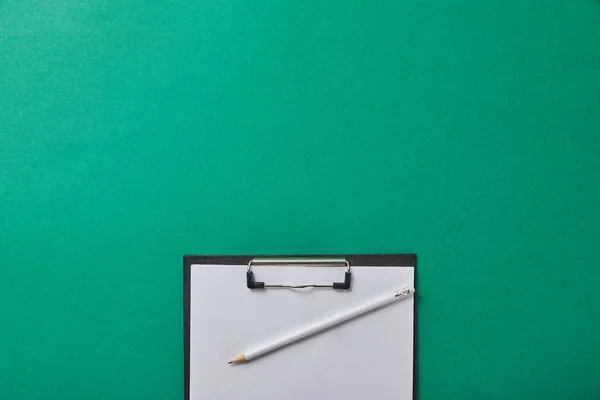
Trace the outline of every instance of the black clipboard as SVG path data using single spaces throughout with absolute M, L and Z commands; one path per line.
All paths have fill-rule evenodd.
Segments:
M 250 272 L 253 260 L 345 260 L 348 264 L 348 271 L 345 272 L 347 281 L 351 266 L 404 266 L 414 268 L 414 286 L 417 287 L 417 255 L 413 253 L 401 253 L 397 254 L 346 254 L 292 255 L 246 255 L 224 256 L 200 255 L 184 255 L 183 260 L 183 284 L 184 344 L 184 400 L 190 400 L 190 337 L 191 289 L 191 265 L 247 265 L 249 269 L 245 272 Z M 417 399 L 417 301 L 414 301 L 413 346 L 413 377 L 412 396 L 413 400 Z M 239 283 L 246 285 L 249 290 L 253 290 L 247 276 Z M 274 285 L 284 287 L 296 287 L 289 285 Z

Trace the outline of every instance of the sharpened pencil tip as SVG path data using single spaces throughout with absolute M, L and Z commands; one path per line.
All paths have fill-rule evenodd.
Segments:
M 240 355 L 232 359 L 228 364 L 236 364 L 247 361 L 246 360 L 245 355 L 243 354 Z

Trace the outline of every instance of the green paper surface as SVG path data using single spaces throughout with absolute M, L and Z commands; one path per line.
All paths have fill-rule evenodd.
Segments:
M 13 400 L 128 399 L 183 399 L 182 255 L 191 254 L 418 253 L 418 399 L 600 399 L 600 85 L 600 3 L 594 0 L 450 1 L 148 1 L 0 0 L 0 397 Z

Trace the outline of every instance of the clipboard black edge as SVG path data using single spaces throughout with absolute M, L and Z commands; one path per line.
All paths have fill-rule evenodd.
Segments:
M 245 265 L 255 258 L 267 259 L 290 258 L 344 258 L 353 266 L 400 266 L 413 267 L 415 271 L 413 281 L 417 288 L 417 256 L 414 252 L 404 254 L 350 254 L 342 255 L 338 254 L 316 255 L 271 255 L 267 256 L 261 255 L 216 256 L 206 255 L 183 255 L 183 299 L 184 333 L 184 400 L 190 400 L 190 333 L 191 289 L 191 266 L 195 264 L 226 265 Z M 417 303 L 416 298 L 413 304 L 413 394 L 412 399 L 417 400 Z

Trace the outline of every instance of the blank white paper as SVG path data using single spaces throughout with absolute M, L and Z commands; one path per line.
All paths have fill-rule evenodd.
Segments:
M 245 284 L 247 265 L 191 265 L 190 348 L 190 400 L 219 400 L 224 399 L 265 400 L 278 399 L 300 400 L 341 399 L 411 400 L 413 392 L 413 354 L 414 296 L 384 307 L 248 362 L 236 365 L 227 365 L 229 360 L 256 345 L 321 320 L 330 313 L 337 313 L 368 301 L 388 291 L 393 291 L 414 283 L 414 267 L 352 267 L 352 289 L 348 291 L 335 291 L 331 289 L 281 289 L 249 290 Z M 255 268 L 255 280 L 270 283 L 286 283 L 295 284 L 343 281 L 344 268 L 326 267 L 263 266 Z

